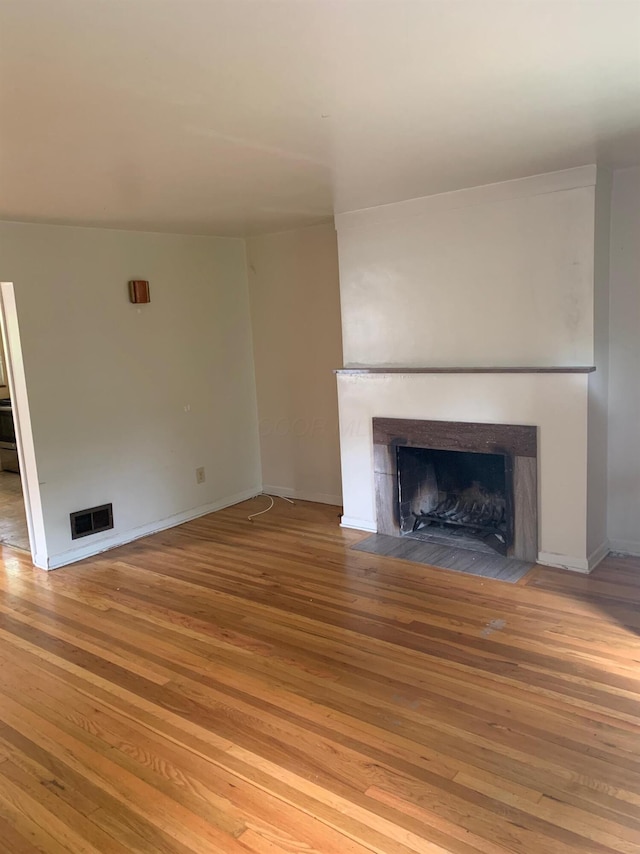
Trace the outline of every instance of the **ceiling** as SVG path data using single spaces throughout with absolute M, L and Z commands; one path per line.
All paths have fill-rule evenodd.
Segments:
M 310 225 L 342 211 L 589 163 L 618 168 L 640 163 L 640 0 L 0 0 L 0 218 L 221 235 L 242 235 Z

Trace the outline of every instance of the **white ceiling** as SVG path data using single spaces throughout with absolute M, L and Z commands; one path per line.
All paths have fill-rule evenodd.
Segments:
M 0 218 L 227 235 L 273 231 L 320 222 L 332 213 L 593 162 L 612 168 L 640 164 L 640 0 L 0 0 Z

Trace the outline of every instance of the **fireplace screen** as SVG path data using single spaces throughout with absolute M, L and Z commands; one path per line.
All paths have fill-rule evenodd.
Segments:
M 398 491 L 401 534 L 483 550 L 494 550 L 505 555 L 513 540 L 513 502 L 511 460 L 510 455 L 466 452 L 397 446 Z

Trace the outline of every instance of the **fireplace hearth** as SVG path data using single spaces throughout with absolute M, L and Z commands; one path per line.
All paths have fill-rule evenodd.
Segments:
M 537 428 L 531 426 L 373 418 L 373 427 L 377 522 L 378 533 L 417 538 L 532 561 L 537 559 Z

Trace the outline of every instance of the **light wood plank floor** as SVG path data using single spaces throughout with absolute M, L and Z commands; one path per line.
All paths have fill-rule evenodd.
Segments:
M 630 854 L 640 850 L 640 561 L 612 558 L 589 578 L 537 567 L 517 586 L 350 550 L 363 535 L 339 529 L 336 507 L 280 504 L 250 524 L 245 515 L 265 505 L 257 499 L 51 574 L 32 569 L 25 554 L 4 547 L 0 587 L 0 850 L 6 852 L 196 852 L 200 854 L 507 854 Z
M 20 475 L 16 473 L 0 470 L 0 544 L 4 544 L 30 551 L 28 532 Z

